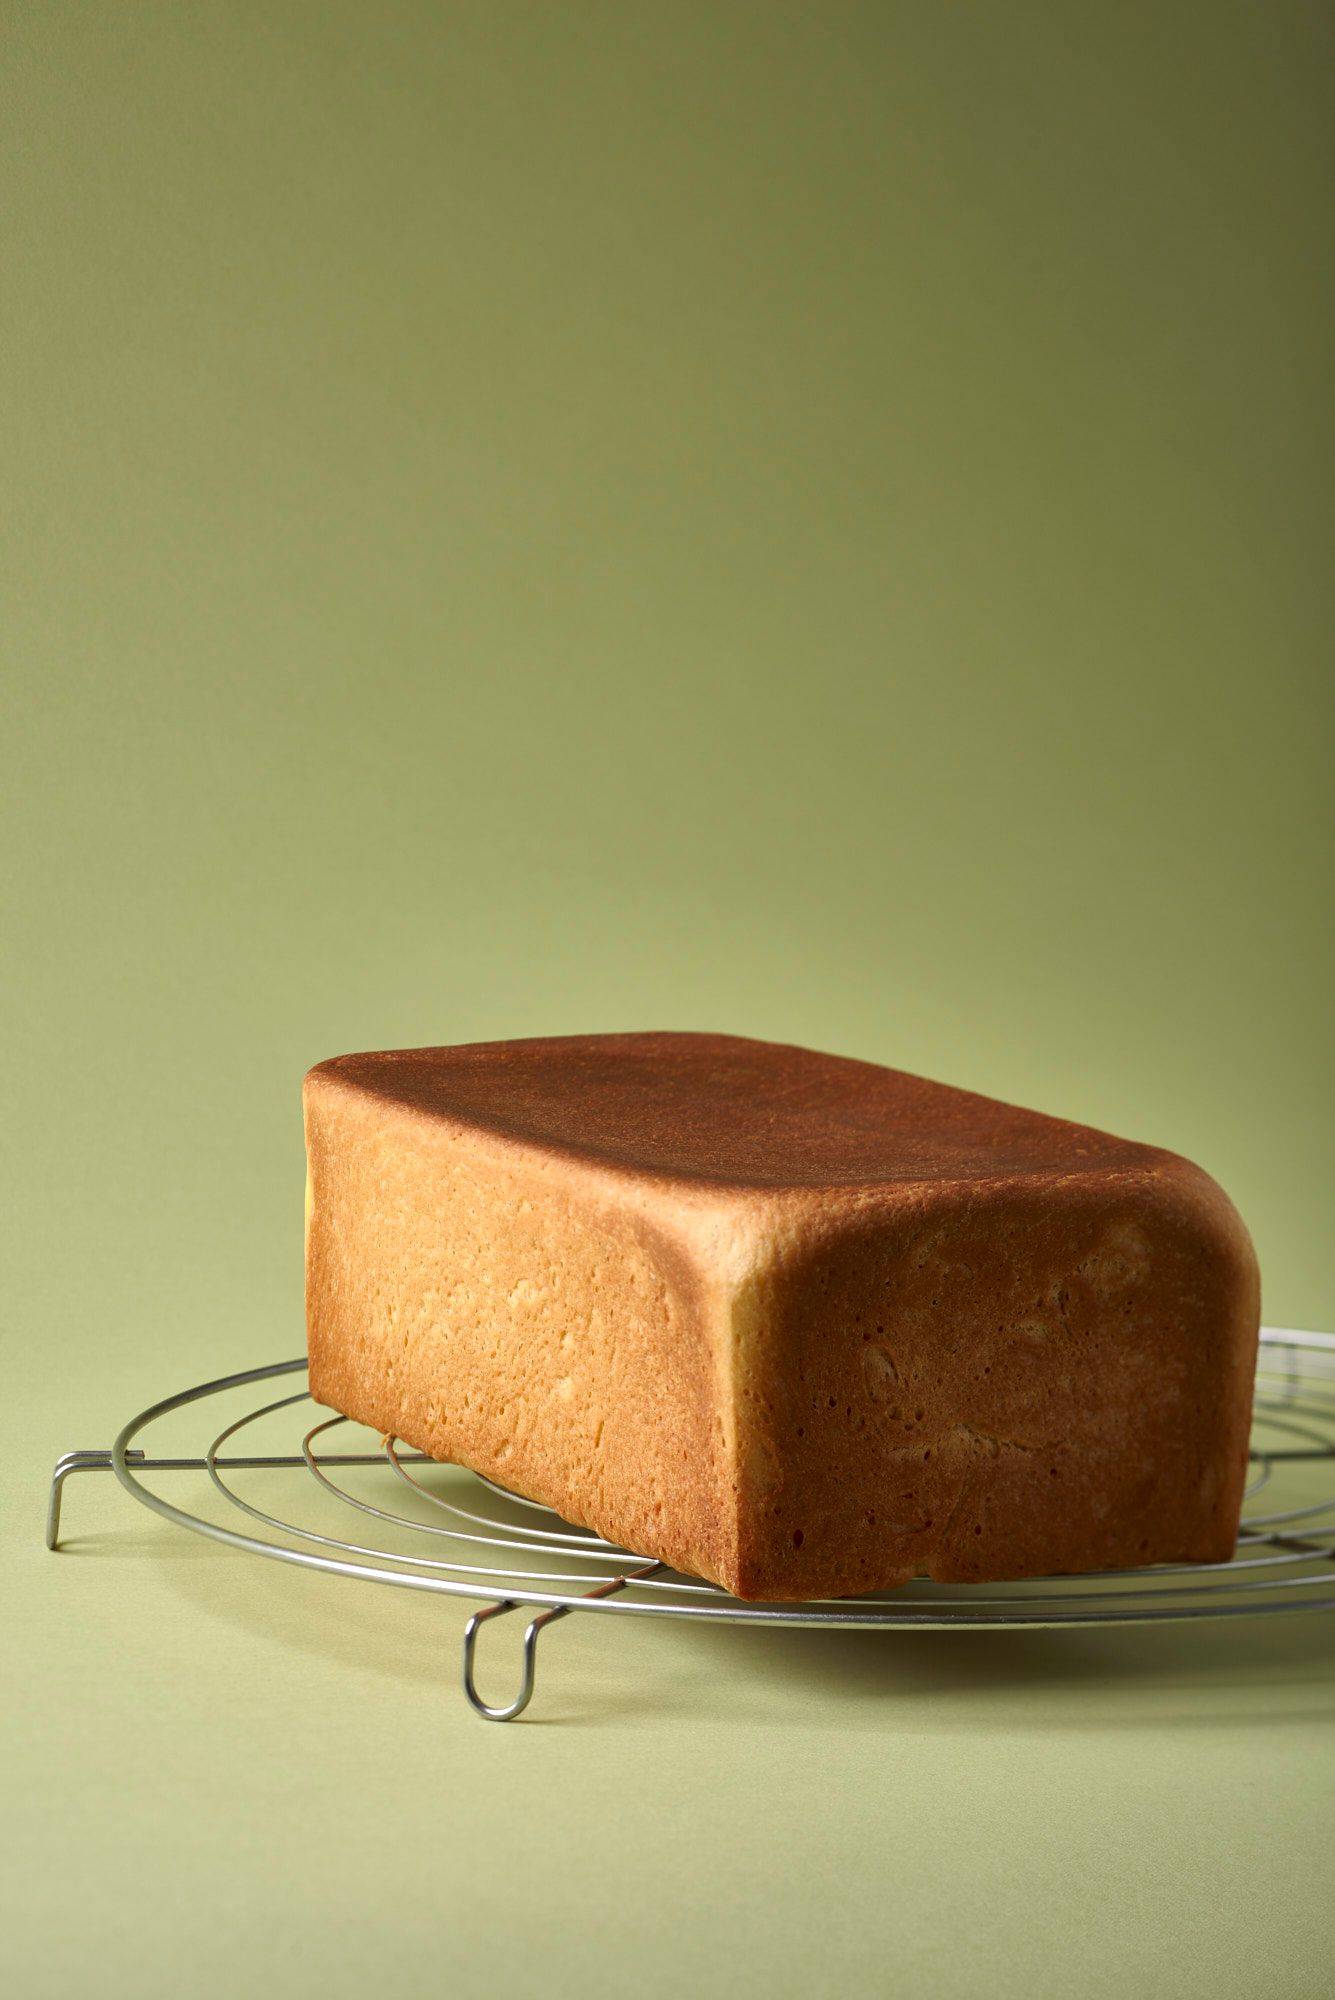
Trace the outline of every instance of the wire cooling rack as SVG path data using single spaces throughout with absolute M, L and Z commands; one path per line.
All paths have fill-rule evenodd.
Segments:
M 545 1626 L 576 1611 L 715 1620 L 759 1626 L 888 1630 L 1007 1629 L 1138 1624 L 1335 1609 L 1335 1335 L 1262 1329 L 1246 1508 L 1236 1554 L 1229 1563 L 1177 1565 L 994 1585 L 951 1586 L 920 1579 L 891 1593 L 789 1604 L 752 1604 L 612 1544 L 475 1475 L 407 1450 L 392 1436 L 368 1451 L 336 1448 L 359 1429 L 343 1417 L 317 1417 L 305 1385 L 254 1405 L 258 1385 L 304 1376 L 305 1357 L 236 1373 L 168 1397 L 129 1420 L 110 1449 L 67 1452 L 54 1467 L 47 1523 L 47 1546 L 58 1548 L 63 1485 L 74 1472 L 110 1469 L 129 1494 L 166 1520 L 247 1552 L 345 1577 L 485 1602 L 465 1626 L 461 1679 L 468 1701 L 487 1720 L 508 1721 L 523 1713 L 534 1692 L 537 1639 Z M 537 1608 L 525 1631 L 521 1685 L 514 1699 L 502 1707 L 482 1700 L 473 1675 L 477 1635 L 483 1623 L 523 1605 Z M 242 1408 L 217 1428 L 201 1454 L 161 1455 L 135 1445 L 143 1433 L 183 1412 L 217 1421 L 240 1397 Z M 203 1471 L 218 1519 L 174 1505 L 145 1481 L 146 1474 Z M 244 1495 L 232 1481 L 242 1474 L 264 1474 Z M 258 1434 L 287 1450 L 245 1450 Z M 296 1505 L 288 1475 L 302 1470 Z M 290 1449 L 294 1426 L 302 1426 L 299 1449 Z

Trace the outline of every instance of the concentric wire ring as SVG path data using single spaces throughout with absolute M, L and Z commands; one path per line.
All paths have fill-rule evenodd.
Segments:
M 404 1454 L 394 1438 L 382 1439 L 383 1466 L 417 1512 L 411 1514 L 353 1492 L 331 1474 L 332 1464 L 365 1466 L 365 1455 L 321 1455 L 316 1444 L 348 1420 L 332 1415 L 303 1428 L 298 1452 L 244 1463 L 306 1468 L 321 1492 L 382 1525 L 384 1537 L 358 1541 L 259 1507 L 223 1477 L 222 1450 L 250 1426 L 309 1401 L 304 1386 L 249 1410 L 217 1432 L 201 1458 L 215 1492 L 248 1519 L 284 1538 L 279 1541 L 175 1506 L 147 1484 L 134 1441 L 160 1418 L 235 1390 L 302 1374 L 304 1358 L 230 1375 L 167 1398 L 129 1421 L 112 1447 L 111 1464 L 125 1490 L 166 1520 L 247 1552 L 333 1574 L 506 1606 L 520 1604 L 624 1614 L 690 1617 L 745 1624 L 853 1629 L 995 1629 L 1136 1624 L 1335 1607 L 1335 1337 L 1265 1329 L 1259 1370 L 1249 1500 L 1297 1467 L 1324 1463 L 1332 1474 L 1323 1498 L 1246 1516 L 1237 1554 L 1229 1564 L 1168 1564 L 1146 1570 L 1036 1579 L 1013 1585 L 947 1586 L 922 1579 L 894 1592 L 783 1605 L 742 1602 L 698 1578 L 681 1576 L 560 1520 L 539 1505 L 481 1478 Z M 436 1492 L 410 1464 L 444 1474 L 455 1491 Z M 468 1505 L 460 1503 L 457 1483 L 466 1477 Z

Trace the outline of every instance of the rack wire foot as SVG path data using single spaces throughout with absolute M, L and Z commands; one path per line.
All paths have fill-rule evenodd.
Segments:
M 55 1463 L 49 1495 L 45 1537 L 47 1549 L 58 1550 L 62 1498 L 65 1481 L 73 1472 L 114 1469 L 111 1448 L 92 1448 L 67 1452 Z M 146 1457 L 142 1451 L 131 1450 L 126 1453 L 127 1461 L 143 1466 Z
M 537 1637 L 545 1626 L 570 1614 L 578 1605 L 551 1606 L 543 1609 L 531 1619 L 524 1633 L 521 1687 L 515 1699 L 504 1707 L 487 1704 L 479 1694 L 475 1682 L 474 1665 L 477 1634 L 483 1622 L 517 1609 L 515 1600 L 503 1600 L 472 1614 L 465 1627 L 461 1668 L 462 1683 L 465 1695 L 473 1709 L 484 1719 L 495 1722 L 508 1722 L 517 1718 L 528 1706 L 534 1693 Z M 667 1565 L 654 1561 L 616 1577 L 584 1594 L 588 1599 L 606 1598 L 664 1569 Z
M 140 1449 L 127 1449 L 124 1454 L 126 1464 L 142 1471 L 210 1470 L 211 1465 L 231 1469 L 287 1469 L 301 1467 L 309 1463 L 304 1453 L 233 1456 L 164 1456 L 150 1457 Z M 64 1481 L 74 1472 L 93 1470 L 115 1470 L 115 1460 L 111 1448 L 91 1448 L 67 1452 L 57 1460 L 53 1472 L 47 1511 L 46 1545 L 49 1550 L 58 1550 Z M 356 1466 L 375 1466 L 384 1462 L 380 1453 L 329 1453 L 320 1463 Z M 424 1463 L 423 1454 L 403 1454 L 401 1464 Z

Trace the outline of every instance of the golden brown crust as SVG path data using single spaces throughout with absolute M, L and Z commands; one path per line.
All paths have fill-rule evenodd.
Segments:
M 306 1081 L 306 1127 L 312 1201 L 307 1241 L 307 1313 L 311 1390 L 317 1400 L 438 1457 L 462 1463 L 631 1547 L 650 1549 L 683 1567 L 715 1575 L 731 1561 L 731 1516 L 702 1293 L 693 1267 L 654 1219 L 605 1200 L 596 1186 L 565 1188 L 535 1160 L 434 1120 L 412 1116 L 318 1071 Z
M 420 1115 L 484 1131 L 536 1152 L 598 1162 L 613 1172 L 710 1186 L 752 1189 L 864 1189 L 916 1180 L 1008 1179 L 1018 1175 L 1114 1172 L 1163 1156 L 1154 1148 L 861 1060 L 724 1034 L 647 1032 L 545 1038 L 349 1055 L 318 1064 L 311 1077 L 335 1078 Z
M 980 1581 L 1180 1560 L 1225 1560 L 1234 1546 L 1246 1461 L 1259 1298 L 1250 1243 L 1214 1184 L 1186 1162 L 1171 1159 L 1138 1175 L 986 1189 L 935 1188 L 823 1241 L 808 1243 L 797 1230 L 791 1255 L 770 1275 L 771 1305 L 750 1375 L 749 1430 L 771 1478 L 742 1511 L 739 1591 L 755 1598 L 854 1593 L 920 1574 L 951 1581 Z
M 438 1456 L 462 1461 L 620 1543 L 758 1598 L 834 1595 L 897 1583 L 916 1572 L 965 1580 L 1226 1556 L 1237 1532 L 1259 1308 L 1254 1254 L 1238 1215 L 1209 1177 L 1178 1156 L 860 1062 L 733 1037 L 653 1034 L 568 1038 L 338 1058 L 311 1071 L 304 1088 L 312 1201 L 306 1261 L 311 1382 L 316 1398 Z

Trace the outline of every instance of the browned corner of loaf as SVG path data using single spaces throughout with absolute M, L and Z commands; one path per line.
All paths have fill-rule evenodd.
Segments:
M 1218 1183 L 1194 1162 L 1165 1153 L 1156 1193 L 1160 1222 L 1169 1250 L 1167 1287 L 1170 1309 L 1175 1303 L 1190 1344 L 1191 1366 L 1177 1405 L 1184 1435 L 1196 1441 L 1201 1463 L 1199 1518 L 1192 1523 L 1192 1545 L 1184 1552 L 1189 1560 L 1226 1560 L 1234 1552 L 1247 1473 L 1261 1306 L 1261 1279 L 1253 1241 L 1235 1206 Z
M 1255 1257 L 1246 1230 L 1217 1184 L 1189 1162 L 1162 1154 L 1132 1172 L 968 1188 L 942 1184 L 907 1191 L 840 1229 L 795 1229 L 796 1252 L 771 1275 L 767 1312 L 741 1402 L 743 1501 L 735 1586 L 741 1596 L 782 1599 L 890 1588 L 917 1574 L 971 1582 L 1179 1560 L 1223 1560 L 1234 1547 L 1245 1474 L 1259 1305 Z

